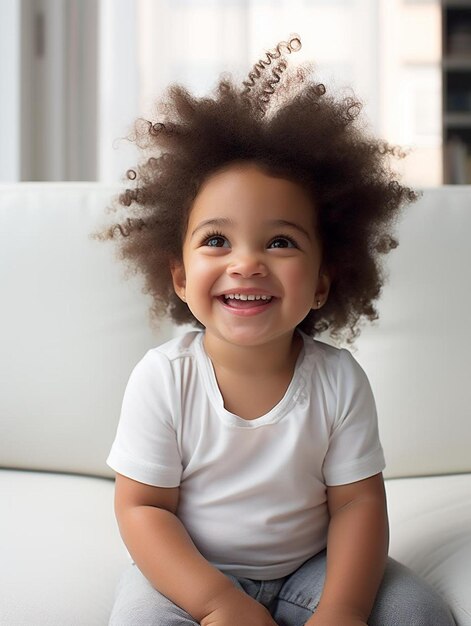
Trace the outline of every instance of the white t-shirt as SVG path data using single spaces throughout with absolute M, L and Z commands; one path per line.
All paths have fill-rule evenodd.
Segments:
M 298 358 L 292 380 L 284 396 L 272 410 L 257 419 L 245 420 L 225 410 L 212 364 L 203 346 L 204 331 L 192 331 L 147 352 L 132 372 L 125 392 L 118 430 L 107 463 L 115 471 L 139 482 L 160 487 L 180 487 L 180 499 L 177 513 L 199 550 L 207 560 L 223 572 L 259 580 L 268 580 L 288 575 L 308 559 L 326 547 L 328 520 L 326 487 L 354 482 L 381 472 L 386 467 L 379 439 L 375 404 L 366 375 L 347 350 L 340 350 L 301 334 L 305 345 Z

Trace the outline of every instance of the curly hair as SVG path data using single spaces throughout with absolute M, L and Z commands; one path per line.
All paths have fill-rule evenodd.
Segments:
M 145 279 L 144 291 L 153 297 L 151 315 L 156 319 L 168 314 L 175 323 L 203 326 L 174 292 L 170 266 L 182 260 L 182 245 L 192 204 L 203 182 L 211 175 L 233 163 L 244 161 L 255 164 L 266 174 L 287 179 L 302 186 L 313 198 L 318 232 L 324 253 L 323 263 L 331 278 L 329 298 L 321 310 L 312 310 L 299 325 L 299 329 L 312 336 L 327 330 L 335 340 L 345 339 L 351 343 L 359 335 L 361 321 L 378 319 L 375 305 L 385 280 L 382 256 L 398 245 L 392 231 L 403 207 L 418 198 L 417 192 L 400 184 L 390 166 L 391 157 L 403 158 L 406 154 L 398 148 L 369 135 L 358 119 L 363 104 L 354 96 L 336 98 L 327 94 L 325 86 L 312 78 L 312 64 L 304 64 L 294 69 L 288 67 L 286 56 L 301 48 L 300 36 L 293 35 L 289 41 L 280 43 L 255 65 L 242 87 L 236 85 L 230 73 L 221 75 L 211 97 L 194 97 L 183 85 L 171 84 L 157 105 L 158 121 L 137 120 L 130 138 L 142 151 L 142 159 L 136 168 L 127 170 L 127 178 L 134 183 L 115 199 L 110 209 L 126 211 L 121 221 L 93 236 L 102 240 L 117 240 L 119 256 L 133 273 L 141 272 Z

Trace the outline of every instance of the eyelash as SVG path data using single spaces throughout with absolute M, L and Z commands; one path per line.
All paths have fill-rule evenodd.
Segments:
M 299 247 L 296 241 L 292 236 L 284 234 L 280 234 L 271 240 L 274 241 L 278 239 L 284 239 L 290 242 L 293 246 L 297 248 Z
M 218 231 L 213 231 L 204 235 L 201 242 L 201 245 L 207 244 L 208 241 L 215 238 L 221 238 L 226 239 L 225 235 Z M 295 248 L 299 247 L 296 241 L 292 237 L 292 236 L 280 233 L 280 234 L 273 238 L 270 243 L 279 239 L 284 239 L 291 243 Z
M 217 231 L 211 231 L 203 236 L 201 243 L 202 245 L 207 243 L 210 240 L 214 238 L 224 238 L 225 240 L 225 237 L 221 232 Z

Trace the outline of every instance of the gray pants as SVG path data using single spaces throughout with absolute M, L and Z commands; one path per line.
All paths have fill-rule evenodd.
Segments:
M 369 626 L 455 626 L 451 612 L 439 595 L 430 586 L 401 564 L 390 558 L 368 622 Z M 321 595 L 325 577 L 326 555 L 324 550 L 306 562 L 292 574 L 283 578 L 267 581 L 259 581 L 228 575 L 233 584 L 264 605 L 270 612 L 278 626 L 302 626 L 315 611 Z M 198 623 L 187 613 L 153 588 L 137 567 L 133 564 L 124 574 L 117 589 L 115 602 L 109 624 L 111 626 L 194 626 Z

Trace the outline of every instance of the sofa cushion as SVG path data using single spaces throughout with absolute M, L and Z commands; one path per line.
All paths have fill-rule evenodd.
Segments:
M 47 473 L 1 470 L 0 475 L 0 491 L 3 495 L 3 514 L 0 518 L 0 536 L 4 538 L 1 549 L 0 588 L 3 592 L 0 607 L 0 624 L 11 626 L 106 626 L 111 610 L 115 588 L 121 573 L 131 561 L 121 541 L 113 513 L 113 482 L 105 479 Z M 471 585 L 471 538 L 469 532 L 471 525 L 471 474 L 453 476 L 387 480 L 386 487 L 388 496 L 391 533 L 390 554 L 422 576 L 441 593 L 450 606 L 459 626 L 471 626 L 471 603 L 469 592 Z
M 471 474 L 387 480 L 386 485 L 388 499 L 391 534 L 390 555 L 406 565 L 429 582 L 447 601 L 459 626 L 471 626 Z
M 47 473 L 0 470 L 0 492 L 2 496 L 2 514 L 0 518 L 1 553 L 0 584 L 1 593 L 0 612 L 0 624 L 7 626 L 104 626 L 108 621 L 116 585 L 120 575 L 130 560 L 121 540 L 113 512 L 113 481 L 106 479 Z

